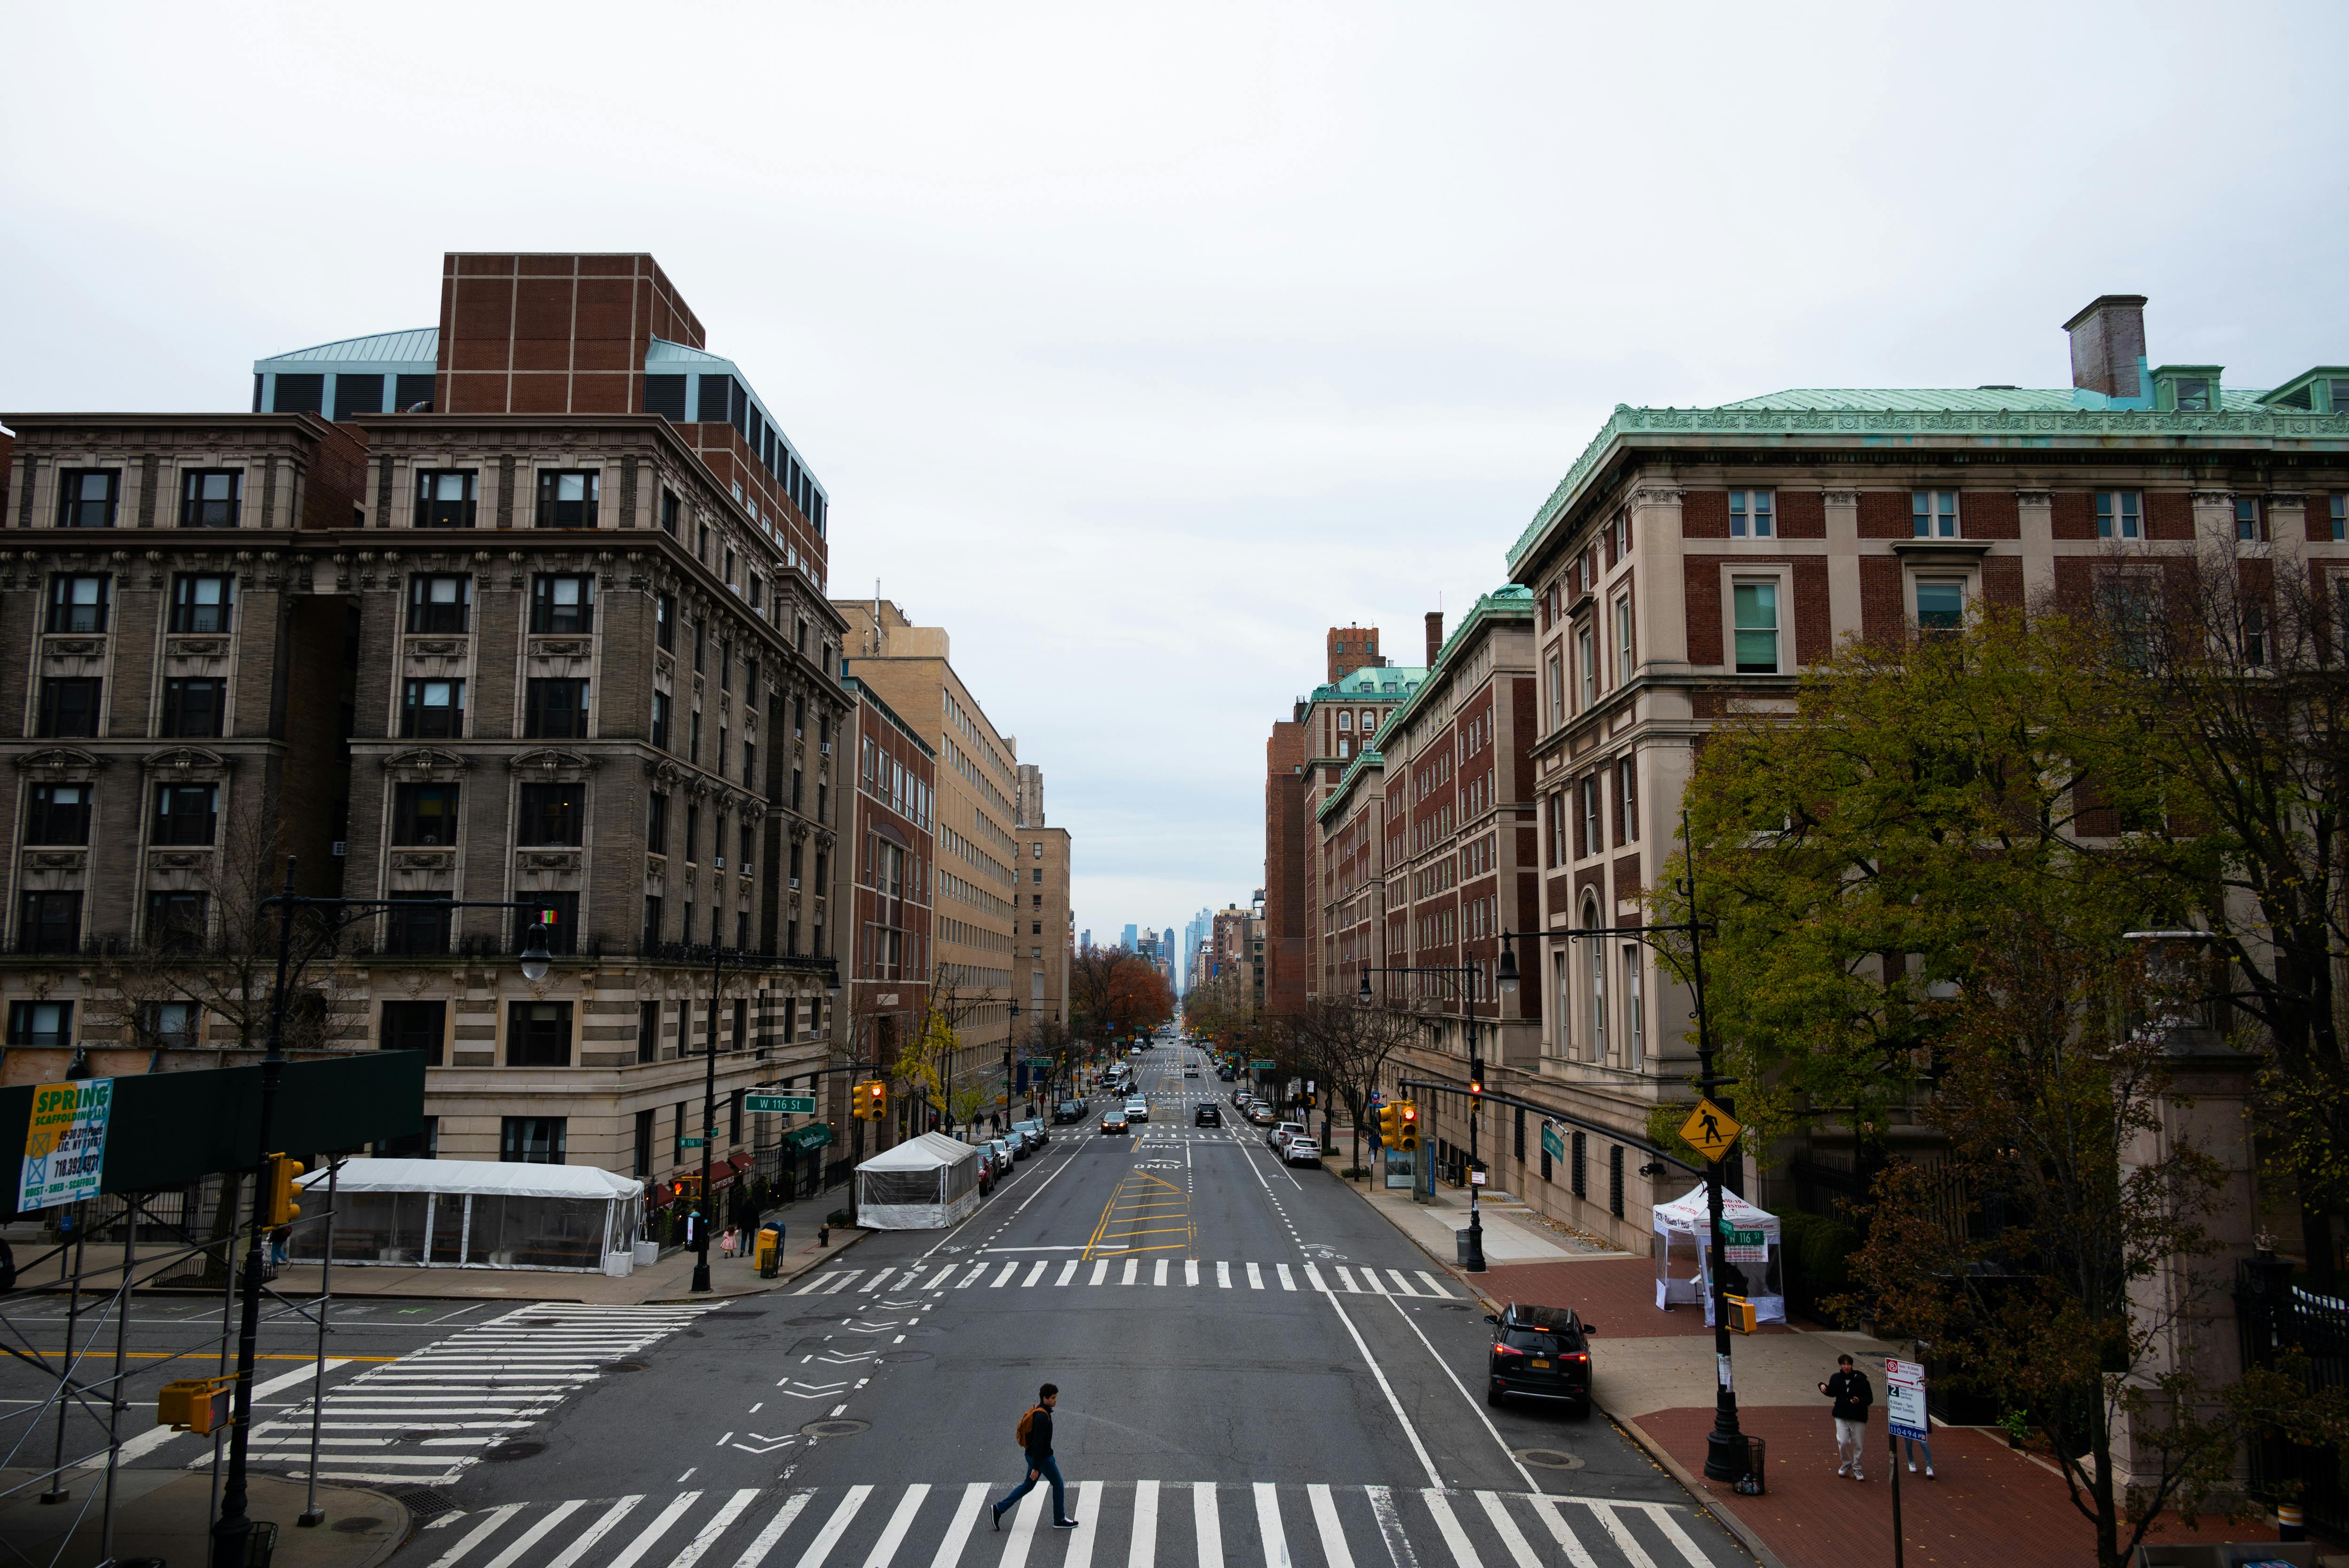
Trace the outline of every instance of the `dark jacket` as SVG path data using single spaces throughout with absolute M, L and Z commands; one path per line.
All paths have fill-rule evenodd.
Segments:
M 1034 1410 L 1025 1452 L 1032 1465 L 1052 1456 L 1053 1417 L 1050 1410 L 1037 1406 Z
M 1866 1374 L 1856 1369 L 1838 1371 L 1826 1382 L 1826 1392 L 1834 1401 L 1832 1415 L 1837 1418 L 1864 1421 L 1872 1403 L 1872 1387 Z

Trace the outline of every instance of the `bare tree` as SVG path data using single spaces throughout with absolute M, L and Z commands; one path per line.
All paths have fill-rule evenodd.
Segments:
M 1344 1109 L 1353 1134 L 1352 1169 L 1360 1171 L 1361 1136 L 1368 1120 L 1369 1105 L 1393 1050 L 1410 1042 L 1422 1026 L 1413 1016 L 1353 1001 L 1317 999 L 1288 1022 L 1284 1032 L 1293 1043 L 1297 1065 L 1311 1072 L 1321 1092 Z

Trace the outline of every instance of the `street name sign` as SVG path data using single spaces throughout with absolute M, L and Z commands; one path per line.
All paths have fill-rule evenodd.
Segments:
M 1277 1068 L 1277 1062 L 1271 1059 L 1251 1059 L 1250 1066 L 1252 1070 L 1267 1071 L 1273 1070 Z
M 792 1114 L 813 1114 L 816 1108 L 815 1096 L 750 1092 L 745 1096 L 745 1109 L 754 1112 L 777 1112 Z
M 1725 1157 L 1742 1129 L 1742 1125 L 1727 1111 L 1707 1099 L 1701 1099 L 1680 1130 L 1682 1138 L 1704 1155 L 1710 1162 L 1719 1162 Z
M 1562 1135 L 1554 1124 L 1545 1121 L 1540 1130 L 1540 1144 L 1542 1150 L 1555 1160 L 1563 1160 L 1566 1156 L 1566 1147 Z
M 688 1136 L 680 1140 L 681 1146 L 685 1148 L 699 1148 L 704 1146 L 705 1141 L 703 1138 Z

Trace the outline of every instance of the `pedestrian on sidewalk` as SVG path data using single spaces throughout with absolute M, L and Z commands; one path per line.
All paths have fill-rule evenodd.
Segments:
M 1837 1357 L 1837 1371 L 1829 1379 L 1817 1385 L 1821 1393 L 1831 1398 L 1838 1461 L 1837 1476 L 1848 1475 L 1854 1480 L 1863 1480 L 1862 1458 L 1869 1407 L 1873 1400 L 1872 1387 L 1864 1372 L 1857 1371 L 1849 1354 Z
M 1918 1469 L 1918 1455 L 1921 1449 L 1924 1462 L 1924 1473 L 1927 1479 L 1936 1479 L 1933 1465 L 1933 1459 L 1929 1439 L 1913 1439 L 1903 1436 L 1901 1443 L 1909 1471 L 1913 1474 Z
M 1053 1413 L 1059 1391 L 1055 1384 L 1046 1383 L 1040 1387 L 1037 1404 L 1021 1418 L 1015 1433 L 1027 1460 L 1028 1470 L 1025 1480 L 1003 1499 L 990 1506 L 993 1526 L 999 1531 L 1002 1514 L 1043 1479 L 1050 1480 L 1053 1495 L 1053 1528 L 1071 1529 L 1081 1522 L 1067 1514 L 1064 1483 L 1052 1449 Z

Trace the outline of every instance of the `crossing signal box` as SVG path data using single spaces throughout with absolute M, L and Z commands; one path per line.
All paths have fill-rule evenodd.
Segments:
M 158 1393 L 157 1424 L 204 1436 L 230 1424 L 236 1377 L 232 1375 L 207 1378 L 177 1380 L 166 1384 Z
M 1397 1146 L 1406 1150 L 1415 1150 L 1420 1145 L 1419 1110 L 1414 1101 L 1403 1101 L 1396 1108 L 1399 1119 L 1399 1133 Z
M 263 1223 L 272 1229 L 292 1222 L 301 1212 L 295 1179 L 305 1173 L 306 1166 L 283 1154 L 269 1156 L 264 1167 L 263 1187 Z

